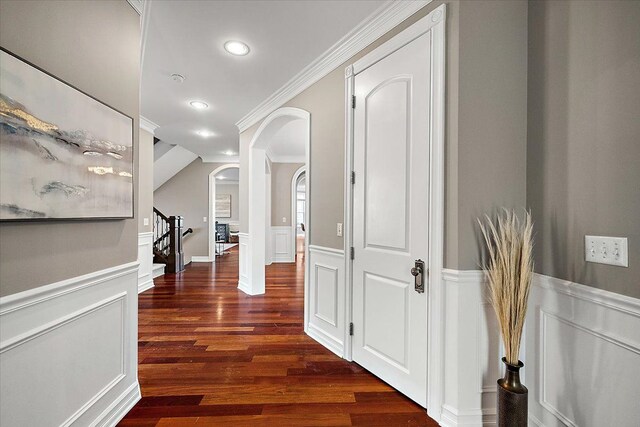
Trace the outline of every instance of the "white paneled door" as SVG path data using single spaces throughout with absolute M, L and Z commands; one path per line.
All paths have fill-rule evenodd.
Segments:
M 354 149 L 354 168 L 356 179 L 353 189 L 353 242 L 355 250 L 353 265 L 353 360 L 421 405 L 426 407 L 427 375 L 427 307 L 426 294 L 420 291 L 417 281 L 426 282 L 426 271 L 416 278 L 411 274 L 416 260 L 421 259 L 428 265 L 429 125 L 431 34 L 426 33 L 377 62 L 355 76 Z

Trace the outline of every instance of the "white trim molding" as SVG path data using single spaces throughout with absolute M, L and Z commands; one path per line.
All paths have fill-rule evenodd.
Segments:
M 201 157 L 203 163 L 223 163 L 227 164 L 232 163 L 239 163 L 240 161 L 239 156 L 238 156 L 216 155 L 218 156 L 200 156 L 200 159 Z
M 207 229 L 208 249 L 208 257 L 200 256 L 195 256 L 190 260 L 193 262 L 215 262 L 215 232 L 216 234 L 215 225 L 216 218 L 215 213 L 216 185 L 216 175 L 224 170 L 232 168 L 240 168 L 239 163 L 235 163 L 231 162 L 231 163 L 224 164 L 212 171 L 208 176 L 208 223 L 206 229 Z
M 354 141 L 354 110 L 350 105 L 355 89 L 355 76 L 359 73 L 426 33 L 431 32 L 430 88 L 431 88 L 429 115 L 430 128 L 429 141 L 429 188 L 425 190 L 429 199 L 428 225 L 430 234 L 424 237 L 429 243 L 428 267 L 429 275 L 427 286 L 428 339 L 427 360 L 427 409 L 429 416 L 435 420 L 440 421 L 445 389 L 444 378 L 445 350 L 444 311 L 445 298 L 444 291 L 444 281 L 442 277 L 444 250 L 444 141 L 445 81 L 445 31 L 446 5 L 442 4 L 412 25 L 360 59 L 345 68 L 345 111 L 346 117 L 345 136 L 346 140 L 345 149 L 345 253 L 353 244 L 353 195 L 350 180 L 354 165 L 353 153 Z M 352 263 L 350 259 L 345 259 L 346 302 L 345 307 L 347 319 L 352 320 Z M 351 338 L 345 329 L 345 358 L 351 360 Z
M 500 375 L 500 344 L 495 314 L 485 295 L 486 283 L 484 271 L 474 270 L 467 271 L 444 269 L 441 274 L 444 281 L 445 308 L 444 313 L 444 379 L 445 388 L 440 423 L 444 426 L 451 427 L 465 425 L 483 426 L 496 425 L 496 382 Z
M 141 397 L 137 377 L 137 318 L 138 262 L 132 262 L 15 294 L 0 299 L 0 371 L 2 375 L 0 402 L 0 424 L 4 426 L 73 425 L 114 426 Z
M 344 251 L 339 249 L 325 247 L 313 245 L 309 245 L 308 251 L 309 281 L 308 301 L 304 301 L 309 309 L 308 321 L 305 325 L 305 331 L 311 337 L 339 356 L 345 358 L 344 332 L 347 328 L 345 317 L 345 297 L 346 291 L 344 269 Z
M 155 134 L 155 130 L 160 126 L 148 119 L 143 116 L 139 116 L 140 124 L 140 128 L 152 134 L 152 135 Z
M 208 256 L 192 256 L 191 258 L 191 262 L 194 263 L 210 263 L 215 261 L 215 258 L 211 258 Z
M 271 261 L 274 263 L 290 263 L 295 262 L 295 244 L 292 246 L 291 226 L 271 226 L 270 231 L 272 255 Z
M 239 288 L 251 295 L 265 294 L 265 265 L 269 258 L 268 246 L 271 242 L 269 235 L 271 228 L 266 216 L 270 216 L 270 193 L 264 189 L 268 187 L 266 180 L 269 175 L 267 151 L 274 135 L 288 123 L 300 120 L 304 121 L 304 130 L 296 137 L 304 139 L 307 169 L 306 200 L 310 200 L 310 194 L 312 186 L 309 160 L 310 154 L 311 126 L 311 114 L 303 109 L 288 107 L 284 107 L 276 110 L 263 120 L 250 141 L 248 149 L 248 168 L 249 172 L 248 187 L 249 213 L 248 224 L 251 237 L 244 246 L 240 244 L 240 271 L 246 270 L 249 275 L 245 283 L 241 277 Z M 307 319 L 307 303 L 308 265 L 305 269 L 305 319 Z M 305 221 L 311 231 L 309 215 L 307 210 Z M 305 233 L 305 247 L 308 246 L 309 233 Z M 243 267 L 244 262 L 250 263 L 250 267 Z
M 241 133 L 325 76 L 345 62 L 419 10 L 431 2 L 431 0 L 416 0 L 414 1 L 389 1 L 382 6 L 291 79 L 279 89 L 262 102 L 236 123 Z
M 138 261 L 139 265 L 138 276 L 138 294 L 154 287 L 153 276 L 153 232 L 144 232 L 138 234 Z
M 634 298 L 535 273 L 533 281 L 525 330 L 524 362 L 529 394 L 529 418 L 533 424 L 547 427 L 576 426 L 587 427 L 604 425 L 627 426 L 637 425 L 640 415 L 638 387 L 640 380 L 640 299 Z

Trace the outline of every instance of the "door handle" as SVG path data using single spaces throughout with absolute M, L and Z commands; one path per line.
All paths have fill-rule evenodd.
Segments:
M 425 264 L 420 258 L 415 261 L 415 266 L 411 269 L 411 273 L 414 277 L 414 288 L 416 292 L 420 293 L 424 293 L 424 282 Z

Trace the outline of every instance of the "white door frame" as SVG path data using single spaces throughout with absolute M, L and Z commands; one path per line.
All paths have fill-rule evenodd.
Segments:
M 297 248 L 297 182 L 300 176 L 304 173 L 306 179 L 306 164 L 300 167 L 294 174 L 292 178 L 291 189 L 291 218 L 292 240 L 293 246 L 291 246 L 292 250 L 292 262 L 296 262 Z M 305 198 L 305 217 L 308 210 L 308 202 Z M 306 181 L 305 183 L 305 192 L 306 190 Z M 305 222 L 305 231 L 307 226 Z M 306 236 L 306 230 L 305 233 Z
M 427 379 L 427 414 L 436 421 L 440 421 L 444 394 L 444 285 L 442 276 L 444 247 L 444 180 L 445 60 L 445 28 L 446 6 L 442 4 L 426 16 L 345 69 L 345 99 L 346 129 L 345 168 L 345 238 L 344 243 L 346 282 L 345 301 L 345 317 L 349 323 L 353 320 L 353 299 L 352 262 L 349 255 L 353 240 L 353 199 L 351 179 L 353 168 L 353 147 L 354 111 L 351 107 L 356 75 L 427 32 L 431 31 L 431 63 L 430 140 L 430 186 L 428 190 L 429 204 L 429 235 L 423 237 L 429 239 L 428 278 L 426 289 L 428 318 L 427 331 L 428 336 Z M 352 340 L 346 327 L 344 338 L 346 360 L 352 360 Z
M 215 256 L 215 211 L 216 185 L 216 180 L 215 176 L 220 172 L 227 169 L 240 167 L 241 166 L 237 163 L 221 165 L 209 174 L 208 179 L 209 190 L 208 219 L 209 222 L 207 236 L 208 234 L 208 262 L 215 262 L 216 257 Z
M 283 107 L 276 110 L 264 119 L 254 135 L 249 145 L 249 204 L 248 208 L 249 216 L 249 233 L 247 237 L 246 249 L 240 246 L 240 251 L 246 250 L 247 254 L 240 254 L 240 262 L 249 264 L 240 266 L 240 272 L 247 272 L 247 277 L 239 282 L 238 288 L 244 292 L 251 295 L 263 294 L 265 290 L 265 255 L 264 251 L 265 243 L 265 217 L 264 213 L 265 199 L 264 191 L 265 185 L 265 159 L 271 137 L 283 126 L 293 120 L 304 120 L 306 125 L 304 133 L 305 139 L 305 163 L 307 172 L 306 179 L 306 199 L 310 200 L 312 182 L 310 178 L 311 120 L 310 112 L 298 108 L 290 107 Z M 308 320 L 309 315 L 308 311 L 309 264 L 305 268 L 304 301 L 304 329 L 307 330 Z M 305 215 L 305 224 L 307 228 L 305 235 L 305 259 L 308 259 L 308 250 L 311 227 L 308 209 Z

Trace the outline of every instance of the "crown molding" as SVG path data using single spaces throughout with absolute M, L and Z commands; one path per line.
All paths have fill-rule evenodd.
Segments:
M 139 14 L 137 15 L 142 15 L 144 8 L 144 0 L 127 0 L 127 1 L 132 8 Z
M 235 124 L 241 133 L 325 76 L 376 40 L 432 1 L 428 0 L 400 1 L 396 0 L 387 2 L 331 47 L 307 66 L 284 85 L 243 117 Z
M 154 134 L 156 129 L 160 126 L 148 119 L 141 115 L 139 119 L 140 123 L 140 128 L 152 134 Z
M 274 163 L 298 163 L 303 164 L 307 161 L 304 155 L 299 156 L 287 155 L 276 155 L 269 157 L 273 164 Z
M 220 155 L 218 156 L 200 156 L 200 159 L 201 157 L 203 163 L 239 163 L 240 161 L 239 156 L 234 156 Z

